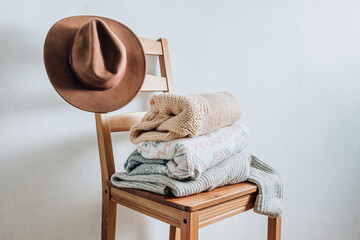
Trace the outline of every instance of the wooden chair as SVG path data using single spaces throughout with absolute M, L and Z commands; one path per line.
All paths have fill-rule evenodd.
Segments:
M 247 182 L 221 187 L 208 192 L 204 192 L 196 195 L 179 198 L 168 196 L 164 196 L 145 191 L 133 189 L 118 188 L 112 185 L 109 178 L 115 173 L 115 169 L 112 145 L 111 132 L 128 131 L 132 125 L 141 120 L 145 112 L 137 112 L 111 116 L 110 115 L 95 113 L 100 160 L 102 181 L 102 219 L 101 240 L 115 240 L 116 214 L 117 203 L 167 223 L 170 224 L 170 240 L 198 240 L 198 229 L 253 208 L 257 192 L 257 186 Z M 170 63 L 167 39 L 162 38 L 156 41 L 140 38 L 146 54 L 159 56 L 159 64 L 161 73 L 161 77 L 148 75 L 142 88 L 143 92 L 173 92 L 174 88 Z M 268 240 L 280 240 L 280 236 L 281 218 L 268 218 Z

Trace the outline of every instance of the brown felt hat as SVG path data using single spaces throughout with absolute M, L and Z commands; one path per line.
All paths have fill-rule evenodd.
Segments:
M 107 18 L 94 16 L 73 16 L 61 20 L 54 24 L 47 34 L 44 46 L 44 60 L 47 73 L 50 80 L 56 91 L 69 103 L 76 107 L 86 111 L 104 113 L 113 111 L 121 108 L 133 100 L 140 90 L 144 81 L 146 72 L 146 60 L 144 50 L 137 36 L 126 26 L 116 21 Z

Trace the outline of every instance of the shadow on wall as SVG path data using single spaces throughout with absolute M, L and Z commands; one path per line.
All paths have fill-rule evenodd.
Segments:
M 21 29 L 10 28 L 1 30 L 1 32 L 7 34 L 0 34 L 0 110 L 7 112 L 11 112 L 16 111 L 31 114 L 33 110 L 42 109 L 48 109 L 54 107 L 58 101 L 54 96 L 55 91 L 50 89 L 51 84 L 48 82 L 43 61 L 43 43 L 46 36 L 34 36 L 33 32 L 38 32 L 33 29 Z
M 5 192 L 1 193 L 1 213 L 9 218 L 0 218 L 0 225 L 6 229 L 12 230 L 0 233 L 1 239 L 26 239 L 28 235 L 41 239 L 49 239 L 49 234 L 55 237 L 51 239 L 75 239 L 82 239 L 86 237 L 99 235 L 101 223 L 101 181 L 96 139 L 95 135 L 85 135 L 77 137 L 72 137 L 70 141 L 61 141 L 48 144 L 44 144 L 43 148 L 34 149 L 24 152 L 13 152 L 12 156 L 7 156 L 6 164 L 1 165 L 1 190 Z M 133 239 L 146 239 L 146 231 L 137 231 L 135 226 L 146 226 L 144 217 L 126 208 L 119 208 L 118 231 L 125 235 L 131 235 Z M 42 232 L 45 228 L 47 233 Z M 21 229 L 16 228 L 20 225 Z
M 6 68 L 6 66 L 11 65 L 23 64 L 32 63 L 38 63 L 42 62 L 42 57 L 40 61 L 39 56 L 43 57 L 42 56 L 42 49 L 37 48 L 41 44 L 36 40 L 42 37 L 38 36 L 34 36 L 34 32 L 38 29 L 27 29 L 5 28 L 7 29 L 2 28 L 0 38 L 0 50 L 1 54 L 0 61 L 0 68 Z
M 7 219 L 1 218 L 1 225 L 14 230 L 6 233 L 11 234 L 3 239 L 17 239 L 22 237 L 26 240 L 26 235 L 38 236 L 42 240 L 46 236 L 40 236 L 43 229 L 47 229 L 60 236 L 64 235 L 67 231 L 72 232 L 73 224 L 83 230 L 82 224 L 98 229 L 96 218 L 99 214 L 99 206 L 100 197 L 91 201 L 84 201 L 80 204 L 79 200 L 84 200 L 90 185 L 100 187 L 94 180 L 98 180 L 100 177 L 93 176 L 94 179 L 85 180 L 80 178 L 87 166 L 94 167 L 91 163 L 86 165 L 82 156 L 87 149 L 94 144 L 92 138 L 84 136 L 80 138 L 74 138 L 70 141 L 61 141 L 50 144 L 44 144 L 43 148 L 33 149 L 24 151 L 14 152 L 6 158 L 6 166 L 3 162 L 1 169 L 1 178 L 4 178 L 1 183 L 7 182 L 1 189 L 8 194 L 1 194 L 2 209 L 2 213 L 11 218 Z M 16 224 L 23 226 L 21 230 L 16 228 Z M 79 167 L 81 163 L 85 167 Z

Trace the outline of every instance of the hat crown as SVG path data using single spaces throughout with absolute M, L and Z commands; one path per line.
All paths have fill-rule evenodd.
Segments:
M 124 75 L 126 67 L 126 49 L 123 43 L 101 19 L 97 18 L 92 18 L 78 30 L 74 38 L 70 54 L 70 65 L 78 80 L 85 84 L 88 87 L 101 90 L 112 88 L 119 84 Z

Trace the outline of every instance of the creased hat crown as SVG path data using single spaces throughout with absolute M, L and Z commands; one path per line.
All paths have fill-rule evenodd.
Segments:
M 119 39 L 105 23 L 105 22 L 98 18 L 92 18 L 78 30 L 73 40 L 70 55 L 70 65 L 78 80 L 90 88 L 102 90 L 114 87 L 120 83 L 125 72 L 126 66 L 126 50 L 124 44 Z

